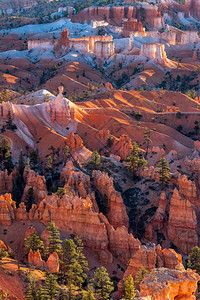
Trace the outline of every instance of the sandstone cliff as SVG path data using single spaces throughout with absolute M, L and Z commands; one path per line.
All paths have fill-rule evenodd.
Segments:
M 170 206 L 168 226 L 168 236 L 171 241 L 185 254 L 189 254 L 192 248 L 197 245 L 198 241 L 197 230 L 197 221 L 195 211 L 191 204 L 188 200 L 181 198 L 177 189 L 175 189 L 172 196 Z
M 123 226 L 129 227 L 129 221 L 125 205 L 121 196 L 121 194 L 114 189 L 113 179 L 109 177 L 107 173 L 103 173 L 99 171 L 94 170 L 92 176 L 94 180 L 94 185 L 103 197 L 105 197 L 105 194 L 108 202 L 107 205 L 108 206 L 107 217 L 111 225 L 113 225 L 115 228 Z
M 140 285 L 140 297 L 146 297 L 148 296 L 152 298 L 149 298 L 155 300 L 174 299 L 187 299 L 189 300 L 196 299 L 195 293 L 197 288 L 197 283 L 200 279 L 199 275 L 191 270 L 183 271 L 185 270 L 172 270 L 163 268 L 159 268 L 152 271 L 150 274 L 146 275 L 144 279 Z
M 24 175 L 24 177 L 26 184 L 22 198 L 22 202 L 26 202 L 26 198 L 30 187 L 34 188 L 33 189 L 33 193 L 36 205 L 37 204 L 39 204 L 47 195 L 46 181 L 44 176 L 41 176 L 33 170 L 28 170 L 28 173 L 25 168 Z

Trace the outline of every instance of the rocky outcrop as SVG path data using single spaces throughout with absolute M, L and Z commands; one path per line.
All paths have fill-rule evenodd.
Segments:
M 157 173 L 158 169 L 156 168 L 153 167 L 155 166 L 150 166 L 149 168 L 145 167 L 145 168 L 140 170 L 140 176 L 146 178 L 147 178 L 153 179 L 157 181 L 161 180 L 159 178 L 160 176 L 158 172 Z
M 36 252 L 31 251 L 33 250 L 31 248 L 28 255 L 28 262 L 29 264 L 37 267 L 43 269 L 45 268 L 45 263 L 42 259 L 39 251 L 38 249 Z
M 41 255 L 38 249 L 36 252 L 31 251 L 33 250 L 31 248 L 28 255 L 28 262 L 29 264 L 37 267 L 41 269 L 45 269 L 49 271 L 50 272 L 55 273 L 59 271 L 59 260 L 58 256 L 56 252 L 54 252 L 51 254 L 50 254 L 48 259 L 46 263 L 43 259 L 42 261 Z
M 10 193 L 0 197 L 0 223 L 5 226 L 11 225 L 14 220 L 25 222 L 29 220 L 33 221 L 37 221 L 47 225 L 52 221 L 58 226 L 60 230 L 68 234 L 76 234 L 82 239 L 84 244 L 95 254 L 96 254 L 101 262 L 107 264 L 112 263 L 114 255 L 116 257 L 124 263 L 128 262 L 134 252 L 140 248 L 140 242 L 128 233 L 128 229 L 124 226 L 115 229 L 103 214 L 96 212 L 93 208 L 93 204 L 89 196 L 85 200 L 70 192 L 64 195 L 61 199 L 56 195 L 47 196 L 40 202 L 39 206 L 33 204 L 28 214 L 24 203 L 21 203 L 18 209 L 15 208 L 15 202 L 12 201 Z M 46 248 L 48 245 L 48 241 L 49 235 L 47 231 L 44 231 L 41 236 Z M 31 252 L 30 257 L 30 261 L 36 257 L 37 265 L 41 265 L 39 254 L 34 254 L 34 257 Z M 35 229 L 31 228 L 26 232 L 29 234 Z
M 111 150 L 113 154 L 118 155 L 120 156 L 122 160 L 125 160 L 131 153 L 132 148 L 132 144 L 130 138 L 126 135 L 121 135 L 119 139 L 120 140 L 114 140 L 114 142 L 112 146 Z
M 9 176 L 7 170 L 4 171 L 0 171 L 0 194 L 10 193 L 12 192 L 13 184 L 13 175 L 11 172 Z
M 196 299 L 195 293 L 197 288 L 197 283 L 200 279 L 199 275 L 193 271 L 189 269 L 187 271 L 183 270 L 172 270 L 164 268 L 160 268 L 154 270 L 149 274 L 145 276 L 144 280 L 140 283 L 140 297 L 147 297 L 147 296 L 151 297 L 150 299 L 158 300 L 171 299 L 187 299 L 189 300 Z
M 198 241 L 197 230 L 197 221 L 195 211 L 191 204 L 188 200 L 181 198 L 177 189 L 175 189 L 172 196 L 170 206 L 168 226 L 168 237 L 183 253 L 188 255 L 193 247 L 197 245 Z
M 59 261 L 58 254 L 55 252 L 54 252 L 51 254 L 50 255 L 46 263 L 46 267 L 49 272 L 55 273 L 59 271 Z
M 19 206 L 19 207 L 16 211 L 16 220 L 21 222 L 25 222 L 28 221 L 28 213 L 26 211 L 26 207 L 24 203 L 20 203 Z
M 167 56 L 165 50 L 165 46 L 164 44 L 154 43 L 144 43 L 141 48 L 140 55 L 141 56 L 145 56 L 149 58 L 150 60 L 154 60 L 156 63 L 161 64 L 165 64 L 167 61 Z
M 113 179 L 109 177 L 107 173 L 102 172 L 94 170 L 92 176 L 94 180 L 93 184 L 95 188 L 99 191 L 103 198 L 104 197 L 106 196 L 107 202 L 107 213 L 106 215 L 111 225 L 113 225 L 115 228 L 124 226 L 129 227 L 129 221 L 124 203 L 120 193 L 116 191 L 115 192 L 113 181 Z
M 164 227 L 164 223 L 166 212 L 166 207 L 167 201 L 166 197 L 165 192 L 162 192 L 160 198 L 158 207 L 155 214 L 150 222 L 147 227 L 145 231 L 145 238 L 151 241 L 153 239 L 155 231 L 158 230 L 160 231 Z
M 26 184 L 22 198 L 22 201 L 26 203 L 26 198 L 30 187 L 34 188 L 33 189 L 33 192 L 35 203 L 38 204 L 47 196 L 47 192 L 46 183 L 45 177 L 40 175 L 33 170 L 29 170 L 27 173 L 26 169 L 24 173 L 24 178 L 26 182 Z
M 47 112 L 48 112 L 50 116 L 52 121 L 56 121 L 59 125 L 63 126 L 67 126 L 72 118 L 71 113 L 69 102 L 63 98 L 63 87 L 59 87 L 59 93 L 57 97 L 47 103 Z
M 139 240 L 134 238 L 132 234 L 128 234 L 128 230 L 125 226 L 119 227 L 115 230 L 109 223 L 110 222 L 106 222 L 107 232 L 108 230 L 109 245 L 109 249 L 114 256 L 117 257 L 125 264 L 129 261 L 132 256 L 132 254 L 136 252 L 140 248 L 141 244 Z
M 197 197 L 196 191 L 196 187 L 195 183 L 188 179 L 186 175 L 179 175 L 178 180 L 179 191 L 184 197 L 192 202 L 192 199 L 196 199 Z
M 0 224 L 4 226 L 10 226 L 15 218 L 16 207 L 15 202 L 12 201 L 11 194 L 0 195 Z
M 77 169 L 74 167 L 72 162 L 70 161 L 68 161 L 65 166 L 62 170 L 60 177 L 60 181 L 64 184 L 65 189 L 68 191 L 73 192 L 77 195 L 82 198 L 86 198 L 87 195 L 92 193 L 90 183 L 90 177 Z
M 155 268 L 166 267 L 166 268 L 175 269 L 175 268 L 184 269 L 184 268 L 182 264 L 182 259 L 181 255 L 177 254 L 173 249 L 164 249 L 162 250 L 160 246 L 156 246 L 153 244 L 149 246 L 141 246 L 139 250 L 135 252 L 135 253 L 130 260 L 129 264 L 124 274 L 123 279 L 119 282 L 118 287 L 119 295 L 123 294 L 122 293 L 124 280 L 125 281 L 129 275 L 133 276 L 134 279 L 138 271 L 141 267 L 145 268 L 146 270 L 150 272 Z
M 40 204 L 38 208 L 33 207 L 29 213 L 34 216 L 34 220 L 40 221 L 46 225 L 52 220 L 60 229 L 68 234 L 75 234 L 79 236 L 83 241 L 85 245 L 89 247 L 93 252 L 97 253 L 100 258 L 102 252 L 108 252 L 108 239 L 106 227 L 104 223 L 100 219 L 98 214 L 93 212 L 92 208 L 92 201 L 83 199 L 76 197 L 71 197 L 68 195 L 64 195 L 61 200 L 55 195 L 51 196 L 47 196 Z
M 124 227 L 115 229 L 110 225 L 107 219 L 104 215 L 95 212 L 92 208 L 92 203 L 89 198 L 83 199 L 76 196 L 71 196 L 68 194 L 59 199 L 56 195 L 48 196 L 41 202 L 38 208 L 34 205 L 29 212 L 29 218 L 32 220 L 37 220 L 47 225 L 52 220 L 60 229 L 68 234 L 76 234 L 82 239 L 84 244 L 95 254 L 96 254 L 102 263 L 112 263 L 112 255 L 116 256 L 120 260 L 127 263 L 134 251 L 139 248 L 140 243 L 129 234 L 127 228 Z
M 79 150 L 82 148 L 83 148 L 83 141 L 79 135 L 75 134 L 72 132 L 68 134 L 67 138 L 66 143 L 70 148 L 70 149 L 74 151 Z
M 136 18 L 140 21 L 143 21 L 143 24 L 148 25 L 148 28 L 158 28 L 162 27 L 163 23 L 163 17 L 160 16 L 157 6 L 144 5 L 141 10 L 141 5 L 137 5 L 133 6 L 121 6 L 99 7 L 93 7 L 87 8 L 77 14 L 72 16 L 72 22 L 84 23 L 85 21 L 89 23 L 96 20 L 99 21 L 106 21 L 114 25 L 121 26 L 122 22 L 125 18 L 131 19 L 132 18 Z

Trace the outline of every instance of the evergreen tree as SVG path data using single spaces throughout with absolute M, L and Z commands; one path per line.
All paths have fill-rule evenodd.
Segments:
M 64 265 L 65 277 L 68 285 L 70 286 L 74 285 L 75 286 L 81 287 L 85 280 L 86 280 L 87 276 L 86 272 L 88 268 L 87 267 L 87 262 L 83 253 L 82 252 L 82 242 L 77 238 L 75 238 L 76 244 L 73 239 L 66 239 L 63 243 L 64 261 Z
M 23 153 L 21 149 L 18 161 L 18 171 L 21 177 L 22 175 L 23 177 L 24 168 L 25 166 L 23 154 Z
M 66 189 L 61 187 L 58 187 L 58 189 L 56 193 L 56 195 L 60 198 L 62 198 L 66 193 Z
M 28 190 L 28 191 L 25 202 L 26 204 L 26 208 L 29 213 L 30 208 L 31 210 L 32 204 L 36 203 L 35 202 L 35 199 L 33 191 L 33 187 L 31 185 Z
M 146 127 L 144 132 L 144 136 L 146 143 L 146 148 L 145 159 L 147 156 L 150 142 L 151 144 L 152 142 L 152 140 L 150 138 L 150 132 L 149 128 Z
M 36 172 L 41 173 L 41 166 L 39 157 L 38 152 L 38 150 L 31 152 L 30 155 L 30 165 L 31 169 L 35 170 Z
M 39 249 L 40 251 L 44 249 L 44 245 L 43 242 L 36 233 L 32 233 L 30 236 L 25 239 L 25 245 L 26 253 L 30 253 L 29 252 L 31 248 L 33 252 L 35 252 Z
M 29 281 L 28 285 L 28 289 L 26 295 L 26 299 L 29 300 L 39 300 L 37 291 L 36 286 L 36 284 L 34 280 L 29 276 L 28 281 Z
M 165 158 L 161 158 L 158 163 L 157 166 L 159 169 L 158 173 L 160 174 L 160 180 L 162 183 L 162 188 L 164 188 L 164 185 L 168 183 L 170 179 L 170 168 L 168 163 L 166 159 Z
M 191 251 L 188 257 L 188 260 L 187 267 L 193 269 L 194 271 L 195 269 L 197 273 L 200 274 L 200 248 L 197 246 L 195 246 Z
M 3 258 L 8 256 L 8 253 L 5 249 L 1 248 L 0 249 L 0 262 L 2 259 Z
M 82 300 L 95 300 L 94 294 L 90 288 L 88 291 L 84 291 L 83 293 Z
M 66 163 L 66 162 L 71 155 L 70 152 L 70 148 L 67 144 L 64 149 L 64 163 Z
M 111 293 L 114 289 L 112 281 L 111 281 L 108 273 L 107 272 L 106 268 L 102 267 L 99 268 L 98 267 L 94 274 L 94 278 L 90 280 L 90 286 L 94 289 L 95 293 L 98 297 L 98 299 L 103 300 L 110 299 L 110 295 Z
M 8 139 L 4 137 L 0 140 L 0 160 L 1 168 L 3 169 L 7 169 L 9 174 L 10 174 L 14 166 L 12 162 L 11 151 L 10 153 L 11 147 L 11 145 Z
M 130 300 L 134 298 L 136 296 L 134 283 L 133 278 L 131 275 L 129 275 L 124 283 L 124 299 L 126 299 Z
M 6 126 L 6 129 L 11 130 L 13 131 L 17 129 L 16 125 L 14 124 L 13 123 L 13 122 L 10 109 L 8 111 L 6 124 L 5 128 Z
M 138 289 L 139 291 L 140 287 L 140 282 L 145 278 L 143 277 L 149 273 L 144 267 L 141 267 L 136 274 L 135 279 L 135 285 L 136 289 Z
M 49 274 L 48 274 L 46 278 L 45 283 L 41 290 L 41 299 L 46 300 L 56 300 L 59 293 L 59 287 L 57 281 L 57 277 L 51 273 Z
M 48 226 L 47 229 L 50 235 L 49 238 L 50 243 L 49 244 L 49 251 L 50 253 L 57 252 L 57 254 L 60 254 L 62 250 L 62 245 L 61 247 L 62 241 L 60 239 L 60 234 L 57 226 L 55 226 L 55 223 L 51 221 Z
M 143 156 L 141 159 L 140 155 L 140 151 L 138 146 L 136 142 L 133 142 L 132 145 L 133 147 L 131 151 L 131 155 L 126 159 L 127 164 L 127 168 L 129 171 L 129 172 L 133 173 L 133 176 L 137 176 L 136 175 L 139 169 L 143 168 L 147 163 L 147 162 Z
M 92 152 L 91 161 L 92 164 L 96 167 L 100 165 L 100 156 L 97 150 L 96 150 Z

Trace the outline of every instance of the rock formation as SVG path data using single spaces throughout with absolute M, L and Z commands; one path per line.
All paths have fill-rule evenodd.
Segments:
M 36 252 L 31 251 L 33 250 L 31 248 L 28 255 L 28 262 L 29 264 L 37 267 L 43 269 L 45 268 L 45 263 L 42 259 L 39 251 L 38 249 Z
M 183 270 L 172 270 L 164 268 L 160 268 L 154 270 L 149 274 L 145 276 L 144 280 L 140 283 L 140 297 L 150 297 L 150 299 L 158 300 L 171 299 L 196 299 L 195 293 L 197 288 L 197 283 L 200 279 L 199 275 L 193 271 L 189 269 L 187 271 Z
M 50 116 L 52 121 L 56 121 L 59 125 L 63 126 L 67 126 L 72 118 L 71 117 L 71 112 L 70 108 L 69 101 L 64 99 L 63 96 L 63 87 L 61 86 L 57 89 L 59 89 L 59 93 L 57 97 L 47 103 L 47 112 L 48 112 Z
M 188 255 L 194 246 L 196 246 L 198 242 L 197 229 L 197 221 L 195 211 L 191 204 L 188 200 L 181 198 L 177 189 L 175 188 L 171 199 L 169 215 L 168 228 L 168 237 L 183 253 Z
M 12 192 L 13 184 L 13 172 L 12 174 L 11 172 L 9 176 L 7 170 L 3 171 L 0 171 L 0 194 L 10 193 Z
M 66 143 L 70 148 L 70 149 L 74 151 L 79 150 L 82 148 L 83 148 L 83 141 L 79 135 L 75 134 L 72 132 L 68 134 L 67 138 Z
M 192 203 L 194 202 L 195 203 L 197 199 L 196 187 L 195 183 L 188 179 L 186 175 L 179 175 L 178 177 L 178 181 L 179 191 L 182 195 Z
M 140 176 L 146 178 L 147 178 L 153 179 L 157 181 L 161 180 L 159 178 L 160 176 L 158 172 L 157 173 L 158 169 L 156 168 L 153 167 L 155 166 L 150 166 L 149 168 L 145 167 L 145 168 L 140 170 Z
M 90 7 L 85 9 L 77 14 L 72 16 L 72 22 L 84 23 L 85 21 L 89 23 L 96 20 L 101 21 L 105 20 L 111 24 L 121 26 L 124 19 L 128 19 L 135 18 L 139 21 L 141 21 L 146 24 L 148 24 L 148 28 L 159 28 L 163 26 L 163 18 L 160 14 L 157 6 L 153 5 L 143 5 L 139 4 L 134 6 L 126 6 L 94 7 Z
M 113 179 L 109 177 L 107 173 L 102 172 L 94 170 L 92 176 L 94 180 L 94 187 L 99 191 L 103 198 L 106 194 L 108 212 L 107 210 L 106 215 L 111 225 L 113 225 L 115 228 L 124 226 L 129 227 L 129 221 L 124 203 L 120 193 L 116 191 L 115 192 L 113 181 Z
M 4 226 L 10 226 L 15 218 L 15 214 L 16 208 L 15 202 L 12 201 L 11 194 L 0 195 L 0 224 Z
M 26 198 L 30 187 L 34 188 L 33 189 L 33 193 L 36 205 L 37 204 L 39 204 L 47 195 L 46 181 L 44 176 L 41 176 L 33 170 L 28 170 L 28 173 L 25 169 L 24 174 L 26 184 L 22 198 L 22 201 L 26 203 Z
M 118 287 L 119 295 L 123 294 L 122 293 L 123 287 L 123 283 L 129 275 L 132 275 L 134 279 L 136 275 L 138 270 L 142 267 L 144 267 L 147 271 L 151 272 L 154 268 L 167 267 L 165 268 L 176 269 L 174 268 L 184 269 L 183 265 L 182 264 L 182 260 L 181 255 L 177 254 L 173 249 L 164 249 L 162 250 L 160 246 L 156 246 L 153 244 L 154 245 L 146 246 L 141 246 L 139 250 L 135 252 L 130 260 L 129 264 L 124 274 L 123 279 L 119 282 Z
M 145 56 L 149 58 L 150 60 L 154 60 L 156 63 L 161 64 L 165 64 L 166 60 L 167 60 L 167 56 L 165 50 L 165 46 L 164 44 L 154 43 L 146 43 L 142 45 L 140 53 L 141 56 Z
M 118 155 L 120 156 L 122 160 L 124 160 L 130 155 L 132 148 L 132 144 L 130 138 L 126 135 L 125 134 L 120 136 L 119 140 L 114 140 L 111 150 L 113 154 Z
M 46 263 L 46 267 L 49 272 L 55 273 L 59 271 L 59 261 L 58 254 L 55 252 L 54 252 L 51 254 L 50 255 Z
M 54 43 L 54 54 L 58 57 L 63 55 L 70 49 L 74 49 L 79 50 L 85 52 L 93 53 L 97 58 L 101 58 L 108 59 L 115 53 L 114 46 L 113 36 L 111 35 L 87 36 L 76 38 L 69 38 L 69 36 L 68 29 L 64 29 L 58 41 Z M 35 47 L 33 46 L 37 45 L 37 41 L 32 42 L 31 44 L 30 42 L 30 46 Z M 52 43 L 52 42 L 48 45 L 49 47 Z
M 60 181 L 64 184 L 66 190 L 68 190 L 72 192 L 73 190 L 79 197 L 84 198 L 89 194 L 91 194 L 90 177 L 77 169 L 75 169 L 72 162 L 70 161 L 68 161 L 65 166 L 62 170 L 60 177 Z
M 153 239 L 155 231 L 158 230 L 160 231 L 164 227 L 164 223 L 166 212 L 166 207 L 167 201 L 166 197 L 165 192 L 162 192 L 160 197 L 159 204 L 159 205 L 157 209 L 155 214 L 150 222 L 147 227 L 145 231 L 145 238 L 146 238 L 151 241 Z

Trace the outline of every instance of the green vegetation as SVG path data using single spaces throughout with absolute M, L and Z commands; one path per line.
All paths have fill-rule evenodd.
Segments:
M 197 246 L 195 246 L 191 251 L 188 257 L 188 260 L 187 267 L 193 269 L 194 271 L 195 269 L 197 273 L 200 274 L 200 248 Z
M 62 245 L 61 247 L 62 242 L 60 238 L 60 234 L 56 225 L 55 227 L 55 223 L 51 221 L 48 226 L 47 229 L 50 235 L 49 236 L 49 248 L 48 246 L 49 253 L 57 252 L 58 256 L 62 251 Z
M 133 277 L 130 275 L 129 275 L 124 283 L 124 297 L 123 295 L 124 299 L 130 300 L 134 298 L 136 296 L 134 282 Z
M 44 249 L 44 245 L 43 242 L 36 233 L 32 233 L 30 236 L 25 239 L 25 248 L 27 255 L 29 252 L 31 248 L 33 252 L 36 252 L 38 250 L 42 251 Z
M 160 178 L 159 176 L 161 183 L 162 181 L 162 186 L 163 188 L 166 183 L 167 185 L 170 180 L 170 168 L 168 163 L 166 159 L 165 158 L 161 158 L 158 163 L 157 166 L 159 169 L 158 174 L 159 172 Z
M 138 171 L 142 168 L 146 166 L 147 162 L 144 157 L 141 157 L 140 150 L 136 142 L 134 142 L 132 143 L 133 149 L 132 147 L 131 155 L 126 159 L 127 165 L 127 169 L 134 175 L 132 176 L 136 176 Z
M 141 267 L 136 274 L 135 279 L 135 286 L 139 291 L 140 287 L 140 285 L 141 281 L 145 278 L 143 277 L 149 273 L 144 267 L 143 267 Z
M 110 299 L 110 295 L 111 293 L 114 289 L 113 284 L 105 267 L 100 267 L 99 269 L 98 267 L 94 274 L 94 278 L 90 280 L 90 282 L 89 286 L 95 291 L 95 295 L 97 295 L 98 299 L 103 300 Z

